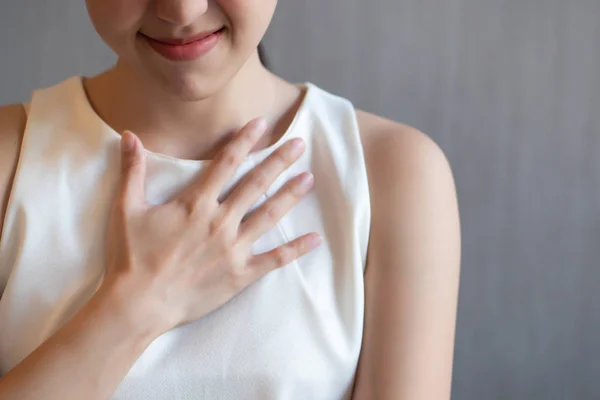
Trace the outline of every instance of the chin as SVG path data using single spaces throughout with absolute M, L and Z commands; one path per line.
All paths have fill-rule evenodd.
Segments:
M 186 101 L 196 101 L 208 98 L 221 90 L 233 77 L 238 69 L 233 67 L 236 63 L 230 59 L 231 53 L 223 48 L 224 43 L 220 43 L 218 47 L 197 60 L 178 62 L 167 60 L 153 51 L 147 46 L 142 46 L 135 61 L 137 68 L 143 70 L 148 84 L 164 93 Z
M 220 76 L 212 74 L 192 73 L 170 74 L 163 79 L 160 83 L 162 90 L 184 101 L 199 101 L 210 97 L 221 90 L 226 83 L 227 80 Z
M 165 68 L 162 66 L 151 68 L 147 64 L 143 67 L 148 85 L 169 96 L 185 101 L 199 101 L 210 97 L 219 92 L 230 80 L 232 74 L 228 74 L 226 70 L 217 68 L 187 68 L 190 66 L 174 68 Z

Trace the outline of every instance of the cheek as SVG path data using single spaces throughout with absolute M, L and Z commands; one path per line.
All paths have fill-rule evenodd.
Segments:
M 268 27 L 275 11 L 277 0 L 218 0 L 217 2 L 222 10 L 227 15 L 233 26 L 234 30 L 241 35 L 245 36 L 244 41 L 255 41 L 260 40 Z
M 145 13 L 148 6 L 149 0 L 87 0 L 88 12 L 94 26 L 102 38 L 111 45 L 125 37 L 133 35 L 138 30 Z

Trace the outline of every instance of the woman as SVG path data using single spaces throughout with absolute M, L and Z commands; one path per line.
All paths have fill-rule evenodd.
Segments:
M 458 213 L 453 178 L 444 154 L 428 137 L 416 130 L 355 109 L 349 102 L 311 85 L 293 85 L 271 74 L 261 63 L 256 49 L 275 11 L 276 0 L 87 0 L 88 11 L 99 34 L 119 57 L 112 69 L 89 79 L 74 77 L 51 88 L 35 91 L 29 104 L 4 106 L 0 111 L 0 188 L 3 223 L 0 245 L 0 399 L 440 399 L 449 397 L 460 256 Z

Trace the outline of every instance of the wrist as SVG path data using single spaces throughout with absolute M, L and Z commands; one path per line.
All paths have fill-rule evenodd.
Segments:
M 137 342 L 144 346 L 148 345 L 157 337 L 167 330 L 158 323 L 157 319 L 152 317 L 151 306 L 140 303 L 144 303 L 138 299 L 134 298 L 131 291 L 127 290 L 122 283 L 118 281 L 112 282 L 104 282 L 94 296 L 91 303 L 96 312 L 110 319 L 114 324 L 118 326 L 123 333 L 131 337 Z

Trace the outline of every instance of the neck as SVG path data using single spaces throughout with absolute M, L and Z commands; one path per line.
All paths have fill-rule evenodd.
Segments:
M 93 108 L 115 131 L 131 130 L 139 136 L 147 149 L 180 158 L 193 159 L 211 159 L 229 138 L 251 119 L 261 116 L 266 118 L 271 128 L 257 147 L 267 147 L 281 136 L 291 121 L 300 101 L 300 92 L 295 86 L 285 83 L 264 68 L 257 56 L 253 56 L 228 83 L 216 93 L 202 100 L 190 101 L 168 95 L 143 81 L 140 76 L 120 61 L 111 69 L 85 82 L 86 91 Z

